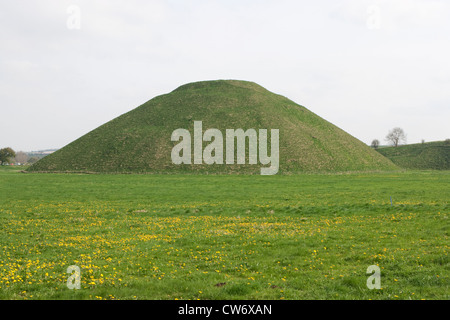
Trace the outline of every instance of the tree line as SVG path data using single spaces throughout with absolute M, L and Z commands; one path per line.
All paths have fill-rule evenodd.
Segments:
M 385 140 L 393 146 L 396 147 L 400 144 L 402 143 L 406 143 L 407 138 L 406 134 L 403 129 L 399 128 L 400 127 L 396 127 L 389 131 L 389 132 L 385 138 Z M 379 140 L 375 139 L 371 142 L 371 147 L 376 149 L 377 148 L 378 148 L 380 144 Z
M 31 157 L 26 153 L 22 151 L 15 152 L 12 148 L 8 147 L 0 149 L 0 165 L 5 165 L 13 163 L 27 164 L 31 164 L 39 160 L 39 158 L 35 156 Z

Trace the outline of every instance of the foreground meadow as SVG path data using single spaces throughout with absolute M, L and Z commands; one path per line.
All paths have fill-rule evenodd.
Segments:
M 0 168 L 0 299 L 449 299 L 449 196 L 450 172 L 411 172 L 275 176 L 118 175 L 24 174 L 15 170 Z M 381 289 L 370 290 L 366 284 L 368 278 L 367 267 L 377 264 L 381 271 Z M 67 268 L 74 265 L 81 269 L 80 289 L 69 289 Z

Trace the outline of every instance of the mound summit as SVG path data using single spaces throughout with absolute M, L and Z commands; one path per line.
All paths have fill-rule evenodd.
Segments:
M 104 173 L 212 173 L 260 174 L 261 164 L 249 164 L 247 151 L 245 164 L 183 164 L 173 164 L 171 157 L 172 150 L 177 143 L 171 140 L 171 136 L 175 129 L 183 128 L 193 133 L 195 121 L 202 121 L 202 132 L 210 128 L 215 128 L 223 132 L 227 129 L 256 129 L 279 130 L 279 173 L 390 170 L 399 168 L 392 162 L 357 139 L 300 105 L 280 95 L 275 94 L 252 82 L 232 80 L 218 80 L 189 83 L 181 86 L 169 93 L 158 96 L 136 108 L 106 123 L 37 162 L 27 170 L 31 172 L 81 172 Z M 210 142 L 203 141 L 202 145 L 204 149 Z

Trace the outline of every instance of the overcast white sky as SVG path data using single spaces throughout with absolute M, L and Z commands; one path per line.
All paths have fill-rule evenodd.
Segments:
M 450 1 L 416 0 L 337 0 L 301 1 L 233 0 L 213 1 L 65 0 L 16 1 L 0 0 L 0 146 L 26 151 L 62 147 L 85 133 L 157 96 L 188 82 L 218 79 L 236 79 L 253 81 L 302 105 L 368 144 L 377 137 L 382 143 L 389 130 L 399 125 L 408 134 L 408 143 L 450 139 Z

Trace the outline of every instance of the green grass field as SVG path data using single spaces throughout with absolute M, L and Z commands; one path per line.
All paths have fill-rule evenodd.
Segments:
M 449 299 L 449 194 L 450 171 L 257 176 L 199 175 L 97 175 L 20 173 L 14 168 L 0 168 L 0 299 Z M 366 283 L 369 276 L 366 271 L 371 264 L 381 268 L 381 289 L 368 290 Z M 80 266 L 81 274 L 81 290 L 67 288 L 67 268 L 72 265 Z

